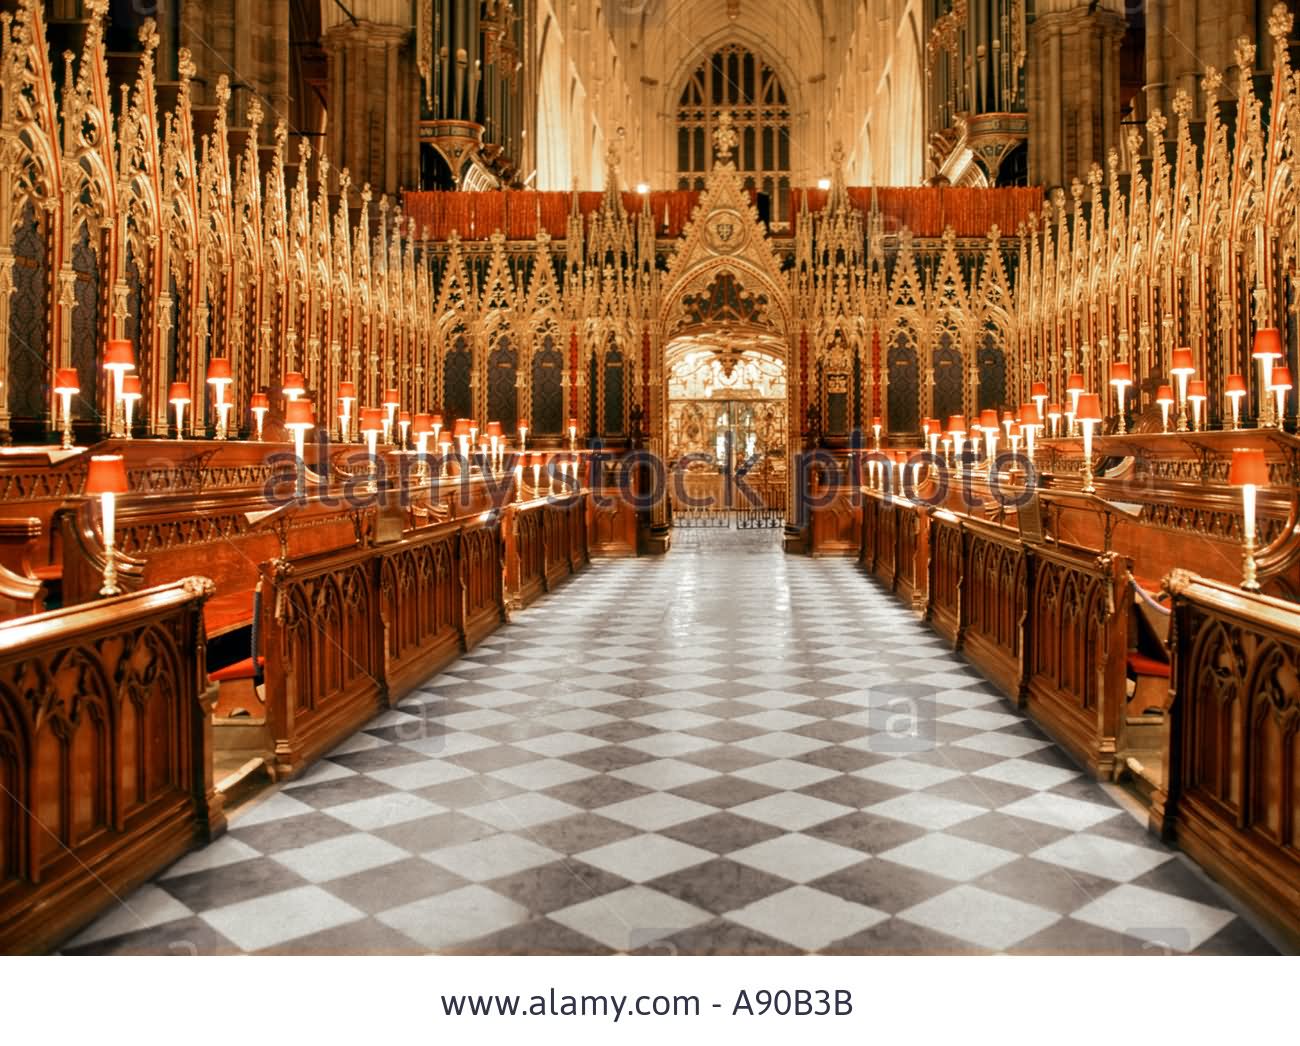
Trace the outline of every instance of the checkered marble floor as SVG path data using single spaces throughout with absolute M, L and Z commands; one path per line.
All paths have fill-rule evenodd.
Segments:
M 916 618 L 850 562 L 783 556 L 776 538 L 759 532 L 750 542 L 698 540 L 664 558 L 597 562 L 340 746 L 303 776 L 232 816 L 226 836 L 179 861 L 87 928 L 64 951 L 102 953 L 870 953 L 1258 953 L 1272 950 L 1187 861 L 1153 838 Z

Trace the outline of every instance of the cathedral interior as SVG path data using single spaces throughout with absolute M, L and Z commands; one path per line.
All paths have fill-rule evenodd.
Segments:
M 1300 46 L 1293 3 L 1174 0 L 0 0 L 0 953 L 86 955 L 1288 955 L 1300 948 L 1300 120 Z

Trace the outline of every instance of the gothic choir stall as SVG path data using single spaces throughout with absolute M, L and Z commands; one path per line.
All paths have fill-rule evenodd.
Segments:
M 831 6 L 740 0 L 630 8 L 520 0 L 252 4 L 176 0 L 145 16 L 108 0 L 5 0 L 0 47 L 0 951 L 167 951 L 173 930 L 204 951 L 632 952 L 665 939 L 675 952 L 1270 952 L 1300 947 L 1300 445 L 1297 435 L 1300 78 L 1288 5 L 1159 3 L 1144 17 L 1113 3 L 933 0 Z M 1163 40 L 1172 7 L 1199 10 L 1194 61 Z

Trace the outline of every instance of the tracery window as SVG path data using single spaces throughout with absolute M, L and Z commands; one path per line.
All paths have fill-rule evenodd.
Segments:
M 717 50 L 692 72 L 682 90 L 676 112 L 678 189 L 701 189 L 713 161 L 712 134 L 722 112 L 730 112 L 738 139 L 734 157 L 746 187 L 768 194 L 772 207 L 771 220 L 774 225 L 785 226 L 790 220 L 790 107 L 786 92 L 775 70 L 757 55 L 734 43 Z

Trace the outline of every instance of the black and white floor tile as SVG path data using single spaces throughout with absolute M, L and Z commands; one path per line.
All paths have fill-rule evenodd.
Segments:
M 295 780 L 231 817 L 228 833 L 126 898 L 64 947 L 71 953 L 843 953 L 1262 953 L 1273 949 L 1195 868 L 1153 837 L 921 622 L 849 562 L 782 555 L 777 534 L 690 536 L 668 557 L 602 562 L 538 603 Z

